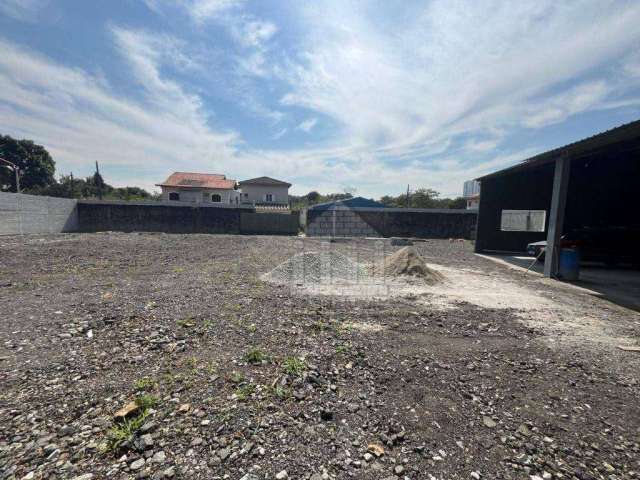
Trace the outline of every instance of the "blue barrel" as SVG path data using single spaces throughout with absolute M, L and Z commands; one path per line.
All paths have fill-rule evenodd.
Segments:
M 580 267 L 580 254 L 578 248 L 563 248 L 560 250 L 559 261 L 558 276 L 564 280 L 575 281 L 573 280 L 578 280 Z

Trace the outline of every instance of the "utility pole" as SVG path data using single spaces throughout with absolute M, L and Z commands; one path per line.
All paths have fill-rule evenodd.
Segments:
M 102 199 L 102 178 L 100 175 L 99 168 L 97 160 L 95 163 L 96 167 L 96 179 L 100 180 L 98 181 L 99 185 L 97 185 L 98 189 L 98 196 L 101 201 Z
M 0 162 L 6 164 L 9 168 L 13 169 L 15 176 L 16 189 L 16 193 L 20 193 L 19 174 L 19 170 L 18 166 L 9 161 L 5 159 L 0 157 Z
M 408 183 L 407 188 L 406 206 L 406 208 L 409 208 L 410 204 L 410 186 Z

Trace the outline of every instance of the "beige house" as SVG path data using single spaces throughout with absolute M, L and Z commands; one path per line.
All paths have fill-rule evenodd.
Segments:
M 239 182 L 241 193 L 241 202 L 257 205 L 264 204 L 285 205 L 289 205 L 288 189 L 292 184 L 268 177 L 259 177 Z
M 224 175 L 218 174 L 207 174 L 183 172 L 174 172 L 162 183 L 156 185 L 162 189 L 162 198 L 167 201 L 186 202 L 200 204 L 204 203 L 208 204 L 233 205 L 239 205 L 240 201 L 240 195 L 237 182 L 232 179 L 227 179 Z

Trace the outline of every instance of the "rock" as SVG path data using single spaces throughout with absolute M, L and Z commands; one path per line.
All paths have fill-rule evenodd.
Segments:
M 367 447 L 367 451 L 373 454 L 377 457 L 378 457 L 382 456 L 385 452 L 383 447 L 377 444 L 369 444 Z
M 151 435 L 149 434 L 144 434 L 134 440 L 134 444 L 137 449 L 141 451 L 142 451 L 146 450 L 150 448 L 154 445 L 154 441 Z
M 143 424 L 140 428 L 139 433 L 144 434 L 149 433 L 153 431 L 157 428 L 157 423 L 153 421 L 148 421 Z
M 492 418 L 487 416 L 483 416 L 483 424 L 488 428 L 493 428 L 497 426 L 497 424 Z
M 370 462 L 374 459 L 374 457 L 371 453 L 367 452 L 368 453 L 365 453 L 363 457 L 365 461 Z
M 283 470 L 276 474 L 275 479 L 278 480 L 284 480 L 288 478 L 288 474 L 286 470 Z
M 249 473 L 247 473 L 243 477 L 242 476 L 240 480 L 260 480 L 259 477 L 253 474 Z
M 31 480 L 33 479 L 35 474 L 33 470 L 22 477 L 22 480 Z
M 93 480 L 95 476 L 94 475 L 93 473 L 87 473 L 80 475 L 73 478 L 72 480 Z
M 474 471 L 475 472 L 471 472 L 470 476 L 475 480 L 480 480 L 481 477 L 479 473 Z
M 333 411 L 326 409 L 322 408 L 324 409 L 321 409 L 320 414 L 321 420 L 325 421 L 329 421 L 333 420 L 334 416 L 334 415 Z
M 173 478 L 175 474 L 175 468 L 176 467 L 172 466 L 166 469 L 162 472 L 164 477 L 167 478 Z
M 130 464 L 129 467 L 130 469 L 135 471 L 140 469 L 145 465 L 145 461 L 144 458 L 139 458 Z
M 117 411 L 115 412 L 113 417 L 116 422 L 121 422 L 128 418 L 136 415 L 139 411 L 140 407 L 135 401 L 131 401 L 126 404 Z
M 394 473 L 397 475 L 401 475 L 404 471 L 404 467 L 401 465 L 396 465 L 394 469 Z
M 151 460 L 154 463 L 160 464 L 165 462 L 166 460 L 166 456 L 165 452 L 161 450 L 161 451 L 156 452 L 153 456 Z
M 178 413 L 188 413 L 191 407 L 190 404 L 186 403 L 185 404 L 181 404 L 178 408 Z

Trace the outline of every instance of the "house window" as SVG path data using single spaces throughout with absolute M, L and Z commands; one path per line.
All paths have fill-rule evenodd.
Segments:
M 517 231 L 540 232 L 545 232 L 546 210 L 502 210 L 501 219 L 501 231 Z
M 180 199 L 180 194 L 176 192 L 170 192 L 169 195 L 169 200 L 174 201 L 179 201 Z
M 266 202 L 273 202 L 273 195 L 271 193 L 267 193 L 269 194 L 266 194 L 265 199 Z
M 211 199 L 212 202 L 217 203 L 221 202 L 221 196 L 218 194 L 212 194 Z

